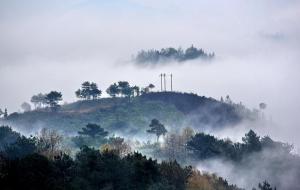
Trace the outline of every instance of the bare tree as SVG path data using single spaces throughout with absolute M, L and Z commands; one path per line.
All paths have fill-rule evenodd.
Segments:
M 59 155 L 63 152 L 62 145 L 62 141 L 63 139 L 61 135 L 55 130 L 54 130 L 43 128 L 40 133 L 38 139 L 38 143 L 37 145 L 39 153 L 49 158 L 50 159 L 54 159 L 56 155 L 57 156 Z

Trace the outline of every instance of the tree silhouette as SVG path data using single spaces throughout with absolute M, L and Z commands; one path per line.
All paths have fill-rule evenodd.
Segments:
M 79 131 L 78 134 L 88 136 L 93 138 L 100 137 L 106 137 L 108 134 L 108 132 L 106 131 L 100 126 L 96 124 L 92 124 L 90 123 L 88 124 L 87 124 L 85 128 L 82 128 L 82 131 Z
M 21 104 L 21 107 L 24 111 L 25 112 L 31 111 L 31 105 L 29 103 L 25 102 Z
M 107 91 L 107 95 L 108 93 L 111 97 L 115 97 L 120 93 L 120 89 L 119 89 L 117 84 L 115 83 L 111 85 L 107 88 L 106 93 Z
M 80 131 L 78 131 L 79 136 L 76 136 L 72 138 L 72 140 L 78 147 L 87 146 L 91 146 L 98 147 L 103 144 L 106 143 L 107 139 L 106 138 L 108 134 L 108 132 L 106 131 L 100 126 L 96 124 L 93 124 L 89 123 Z
M 46 95 L 41 93 L 38 94 L 33 96 L 32 96 L 30 101 L 34 104 L 35 108 L 41 108 L 43 105 L 47 104 Z
M 146 50 L 141 50 L 134 59 L 135 62 L 139 64 L 145 64 L 149 63 L 156 64 L 160 62 L 176 61 L 181 62 L 198 58 L 209 59 L 213 58 L 214 57 L 214 53 L 207 53 L 205 52 L 201 49 L 195 48 L 192 44 L 192 46 L 186 49 L 185 51 L 181 48 L 176 49 L 172 47 L 164 48 L 160 50 L 155 50 L 155 49 L 144 51 Z
M 266 109 L 267 105 L 267 104 L 262 102 L 262 103 L 259 104 L 259 108 L 262 110 Z
M 261 150 L 262 147 L 261 146 L 260 137 L 258 136 L 257 135 L 253 130 L 250 130 L 249 132 L 244 135 L 246 136 L 242 138 L 242 140 L 245 144 L 247 151 L 248 152 L 258 151 Z
M 273 188 L 275 189 L 272 188 L 270 184 L 266 181 L 264 181 L 263 184 L 259 183 L 258 186 L 260 190 L 276 190 L 276 187 Z
M 6 107 L 4 111 L 3 117 L 6 118 L 8 117 L 8 112 Z
M 132 89 L 133 91 L 136 95 L 137 96 L 141 95 L 140 94 L 140 87 L 136 86 L 133 86 Z
M 90 88 L 90 94 L 94 100 L 95 99 L 97 99 L 100 95 L 101 97 L 102 91 L 98 89 L 98 87 L 96 83 L 91 83 Z
M 132 87 L 130 87 L 129 83 L 126 81 L 119 81 L 118 84 L 118 88 L 120 92 L 123 96 L 128 97 L 129 102 L 130 101 L 130 97 L 132 96 L 134 91 L 133 91 Z
M 82 83 L 81 87 L 82 88 L 75 91 L 76 96 L 79 98 L 88 100 L 93 99 L 97 99 L 100 95 L 101 97 L 102 92 L 103 91 L 99 90 L 97 84 L 93 82 L 85 81 L 87 82 Z
M 157 143 L 159 139 L 159 138 L 161 135 L 165 135 L 167 132 L 167 131 L 164 126 L 164 125 L 160 123 L 160 121 L 156 119 L 152 119 L 152 120 L 149 126 L 151 128 L 147 130 L 148 133 L 152 133 L 156 135 L 157 137 Z
M 148 87 L 150 91 L 151 90 L 156 87 L 154 86 L 156 85 L 151 84 L 150 83 Z
M 59 103 L 58 105 L 59 101 L 60 101 L 62 100 L 62 96 L 61 92 L 53 91 L 52 91 L 46 95 L 46 99 L 47 103 L 54 112 L 59 106 Z

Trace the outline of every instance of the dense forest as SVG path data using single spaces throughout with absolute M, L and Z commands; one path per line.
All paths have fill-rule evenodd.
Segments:
M 85 189 L 89 190 L 98 189 L 129 189 L 178 190 L 211 189 L 240 190 L 237 186 L 228 184 L 226 180 L 213 174 L 202 173 L 191 166 L 182 166 L 175 160 L 158 162 L 137 152 L 133 152 L 126 154 L 121 154 L 123 146 L 103 146 L 99 150 L 84 145 L 80 149 L 72 158 L 61 145 L 63 137 L 58 134 L 54 131 L 44 129 L 41 134 L 35 137 L 32 136 L 28 138 L 14 131 L 10 127 L 4 126 L 0 126 L 0 183 L 1 189 L 8 190 L 23 188 L 28 189 Z M 273 190 L 266 180 L 263 184 L 259 184 L 259 189 L 264 190 Z M 91 137 L 94 133 L 89 133 Z

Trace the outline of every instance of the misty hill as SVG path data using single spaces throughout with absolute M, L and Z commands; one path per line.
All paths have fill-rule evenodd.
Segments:
M 202 49 L 195 48 L 193 45 L 185 50 L 184 50 L 180 48 L 176 49 L 172 47 L 167 48 L 163 48 L 160 50 L 153 49 L 151 50 L 143 50 L 139 51 L 134 59 L 135 63 L 142 65 L 151 64 L 153 65 L 159 63 L 165 63 L 173 61 L 180 62 L 201 58 L 204 59 L 211 59 L 214 57 L 214 53 L 207 53 Z
M 250 110 L 239 104 L 221 102 L 214 99 L 194 94 L 171 92 L 151 92 L 131 99 L 118 97 L 112 98 L 103 98 L 95 100 L 83 100 L 61 106 L 59 110 L 55 112 L 45 109 L 41 109 L 23 113 L 11 113 L 3 123 L 25 130 L 33 131 L 44 127 L 57 129 L 67 132 L 76 132 L 88 123 L 95 123 L 99 124 L 111 132 L 126 134 L 144 132 L 153 118 L 159 119 L 163 123 L 170 129 L 175 130 L 183 126 L 193 126 L 199 129 L 208 127 L 219 128 L 236 124 L 244 120 L 253 120 L 257 119 L 257 113 Z

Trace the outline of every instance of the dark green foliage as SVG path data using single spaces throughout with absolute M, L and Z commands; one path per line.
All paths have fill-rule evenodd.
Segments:
M 119 81 L 118 84 L 118 88 L 120 93 L 126 97 L 128 97 L 130 100 L 130 98 L 133 94 L 133 90 L 132 88 L 127 81 Z
M 191 167 L 182 168 L 176 161 L 159 163 L 155 160 L 150 159 L 137 152 L 128 155 L 124 157 L 120 157 L 112 151 L 105 151 L 101 153 L 97 150 L 84 146 L 76 155 L 74 159 L 64 154 L 57 155 L 52 159 L 47 158 L 34 152 L 17 158 L 8 157 L 4 154 L 0 153 L 0 184 L 1 190 L 17 190 L 21 189 L 36 190 L 97 190 L 101 189 L 120 190 L 184 190 L 192 171 Z M 25 143 L 20 143 L 19 148 L 25 151 L 27 146 Z
M 86 145 L 87 146 L 92 146 L 99 147 L 100 145 L 105 143 L 107 139 L 106 138 L 108 134 L 108 132 L 106 131 L 100 126 L 96 124 L 94 124 L 88 123 L 84 129 L 83 127 L 81 131 L 78 131 L 79 136 L 77 136 L 72 139 L 75 144 L 79 147 Z
M 134 189 L 147 189 L 150 185 L 160 181 L 160 175 L 158 167 L 156 160 L 148 159 L 146 157 L 139 153 L 135 152 L 135 153 L 124 158 L 130 165 L 133 171 L 131 178 L 131 183 L 135 184 L 133 185 Z
M 117 84 L 115 83 L 111 85 L 107 88 L 106 93 L 107 91 L 107 95 L 108 93 L 111 97 L 115 97 L 120 93 L 120 89 L 119 89 Z
M 105 130 L 100 126 L 96 124 L 92 124 L 91 123 L 87 124 L 85 128 L 82 128 L 82 131 L 79 131 L 78 134 L 83 135 L 89 136 L 93 138 L 97 138 L 98 137 L 103 138 L 107 136 L 108 134 L 108 132 L 107 131 L 103 131 Z
M 115 83 L 109 86 L 106 91 L 110 96 L 114 98 L 115 97 L 118 95 L 120 95 L 128 98 L 129 102 L 131 97 L 135 97 L 134 96 L 135 93 L 138 97 L 140 95 L 140 91 L 138 86 L 135 86 L 131 87 L 129 83 L 126 81 L 119 81 L 117 84 Z
M 53 91 L 51 91 L 51 92 L 47 94 L 45 100 L 46 98 L 46 102 L 50 107 L 52 111 L 56 111 L 59 106 L 58 102 L 59 104 L 59 100 L 60 101 L 62 100 L 62 96 L 61 92 Z
M 161 135 L 165 135 L 167 132 L 167 131 L 164 126 L 164 125 L 160 123 L 160 121 L 156 119 L 152 119 L 150 125 L 149 124 L 150 129 L 146 131 L 149 133 L 152 133 L 156 135 L 157 137 L 157 142 L 158 140 Z
M 219 156 L 223 156 L 223 150 L 222 150 L 225 146 L 226 143 L 224 141 L 216 139 L 214 136 L 203 134 L 205 133 L 198 133 L 193 137 L 191 141 L 188 142 L 188 148 L 190 148 L 198 158 L 203 159 L 205 159 Z
M 14 160 L 6 159 L 1 158 L 0 173 L 0 183 L 1 189 L 7 190 L 22 189 L 30 189 L 34 190 L 41 189 L 49 190 L 56 189 L 63 189 L 94 190 L 103 189 L 126 190 L 140 190 L 155 189 L 155 187 L 163 187 L 162 189 L 179 190 L 184 189 L 186 181 L 186 169 L 181 168 L 176 162 L 159 164 L 154 160 L 148 159 L 140 154 L 136 153 L 127 156 L 123 159 L 111 152 L 100 153 L 99 151 L 85 147 L 83 147 L 74 160 L 66 155 L 61 155 L 52 161 L 38 154 L 33 154 L 23 158 Z
M 172 161 L 168 162 L 163 161 L 160 165 L 159 167 L 162 177 L 168 185 L 168 186 L 172 187 L 172 189 L 180 190 L 184 190 L 185 188 L 186 183 L 191 174 L 192 170 L 192 168 L 190 167 L 182 168 L 176 161 Z
M 276 190 L 276 187 L 272 188 L 270 184 L 266 181 L 265 180 L 262 184 L 260 183 L 258 184 L 258 188 L 261 190 Z M 254 187 L 253 190 L 256 190 Z
M 36 138 L 33 137 L 27 138 L 12 130 L 10 127 L 6 126 L 1 126 L 0 129 L 0 152 L 2 155 L 11 159 L 20 158 L 33 153 L 36 152 Z
M 82 89 L 78 89 L 75 93 L 78 98 L 80 98 L 88 100 L 93 99 L 97 99 L 100 95 L 101 97 L 102 92 L 103 91 L 99 90 L 97 84 L 93 82 L 85 81 L 87 82 L 82 83 L 81 88 Z
M 100 100 L 92 100 L 80 101 L 70 104 L 62 105 L 59 112 L 46 112 L 46 110 L 41 109 L 19 114 L 9 115 L 7 119 L 13 126 L 20 126 L 22 130 L 37 128 L 42 124 L 51 128 L 73 133 L 81 129 L 79 127 L 85 125 L 90 122 L 95 123 L 100 123 L 103 127 L 111 132 L 116 132 L 110 130 L 109 126 L 114 126 L 113 124 L 120 121 L 127 123 L 130 129 L 122 131 L 123 133 L 134 132 L 145 133 L 145 128 L 151 119 L 156 118 L 168 126 L 181 126 L 183 121 L 189 126 L 198 126 L 198 130 L 203 130 L 204 125 L 215 128 L 221 128 L 225 126 L 235 125 L 243 120 L 249 121 L 255 119 L 254 115 L 247 109 L 241 110 L 236 108 L 232 105 L 220 102 L 213 99 L 199 96 L 193 94 L 169 92 L 151 92 L 134 98 L 129 105 L 127 98 L 103 98 Z
M 129 182 L 127 178 L 123 176 L 128 176 L 128 171 L 127 167 L 123 161 L 116 155 L 112 153 L 108 152 L 102 154 L 98 151 L 84 147 L 83 147 L 76 157 L 75 162 L 76 171 L 77 175 L 72 182 L 72 185 L 75 186 L 77 182 L 78 178 L 81 179 L 81 187 L 84 183 L 84 189 L 106 189 L 104 188 L 111 189 L 128 189 Z
M 210 59 L 214 57 L 214 53 L 210 54 L 205 53 L 202 49 L 199 49 L 195 48 L 192 44 L 192 46 L 188 48 L 184 51 L 181 48 L 177 49 L 171 47 L 169 48 L 164 48 L 159 51 L 160 50 L 147 50 L 149 51 L 142 50 L 139 52 L 135 58 L 135 62 L 139 64 L 156 64 L 160 62 L 164 62 L 175 61 L 181 62 L 198 58 Z
M 56 175 L 55 169 L 50 161 L 46 158 L 42 156 L 37 154 L 33 154 L 21 159 L 13 160 L 5 160 L 6 163 L 2 171 L 5 175 L 0 179 L 0 185 L 3 190 L 23 189 L 38 190 L 42 189 L 44 190 L 57 189 L 57 187 L 53 186 L 56 182 L 59 176 Z
M 239 105 L 223 103 L 211 98 L 202 97 L 195 94 L 167 92 L 161 92 L 159 93 L 151 93 L 143 94 L 140 98 L 144 101 L 160 101 L 165 103 L 170 104 L 175 106 L 177 110 L 188 116 L 189 116 L 187 120 L 191 125 L 196 126 L 207 126 L 215 128 L 219 128 L 223 126 L 230 125 L 234 125 L 245 119 L 246 120 L 255 120 L 257 119 L 256 115 L 248 109 Z
M 23 136 L 19 136 L 15 142 L 6 147 L 3 154 L 7 157 L 11 159 L 22 158 L 26 156 L 34 153 L 37 151 L 36 142 L 36 138 L 33 137 L 27 138 Z
M 262 147 L 261 146 L 260 137 L 256 135 L 256 133 L 252 130 L 250 130 L 246 135 L 245 133 L 245 137 L 242 138 L 242 139 L 244 143 L 244 148 L 246 149 L 245 151 L 249 153 L 251 152 L 260 151 Z
M 12 130 L 10 127 L 6 126 L 0 126 L 0 151 L 2 151 L 6 146 L 11 144 L 15 142 L 20 136 L 20 134 Z
M 281 150 L 280 151 L 284 153 L 289 154 L 292 149 L 292 146 L 284 143 L 276 142 L 269 138 L 270 137 L 265 137 L 261 139 L 256 134 L 252 129 L 242 138 L 243 143 L 233 143 L 229 140 L 218 139 L 213 136 L 207 134 L 201 133 L 197 134 L 187 143 L 188 149 L 192 150 L 194 156 L 195 156 L 199 159 L 207 159 L 215 157 L 222 158 L 234 161 L 241 161 L 245 156 L 255 152 L 259 152 L 263 149 L 272 148 L 277 151 Z

